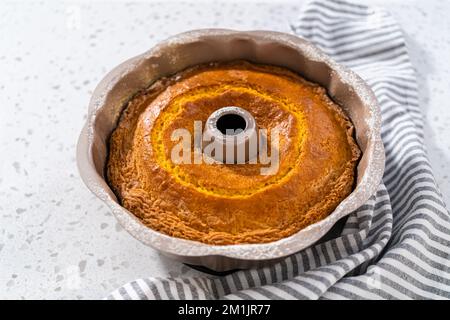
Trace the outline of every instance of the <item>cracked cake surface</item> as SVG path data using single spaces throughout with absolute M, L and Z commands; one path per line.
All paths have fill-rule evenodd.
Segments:
M 148 227 L 171 236 L 218 245 L 248 243 L 266 243 L 290 236 L 303 228 L 328 216 L 344 198 L 350 194 L 355 184 L 356 168 L 360 153 L 353 136 L 353 125 L 340 107 L 328 97 L 325 89 L 284 68 L 238 61 L 195 66 L 169 77 L 157 81 L 148 88 L 140 91 L 129 100 L 110 139 L 106 173 L 108 182 L 123 206 L 135 215 Z M 261 175 L 262 164 L 194 164 L 178 164 L 171 161 L 171 151 L 178 142 L 170 138 L 175 129 L 186 129 L 193 134 L 195 121 L 205 122 L 213 111 L 226 106 L 239 106 L 252 114 L 259 128 L 267 129 L 269 133 L 276 129 L 279 133 L 279 168 L 274 175 Z

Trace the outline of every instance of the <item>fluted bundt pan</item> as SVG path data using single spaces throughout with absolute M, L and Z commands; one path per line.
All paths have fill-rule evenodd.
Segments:
M 295 36 L 277 32 L 261 31 L 240 32 L 230 30 L 206 29 L 183 33 L 162 42 L 149 51 L 123 63 L 111 71 L 99 84 L 93 94 L 89 107 L 88 119 L 78 141 L 77 160 L 81 176 L 88 188 L 108 205 L 124 228 L 139 240 L 167 255 L 189 264 L 203 266 L 216 271 L 225 271 L 238 268 L 248 268 L 269 263 L 299 251 L 313 244 L 326 234 L 338 220 L 344 217 L 365 203 L 370 196 L 374 194 L 381 180 L 384 168 L 384 151 L 380 136 L 380 111 L 376 100 L 370 89 L 356 74 L 335 62 L 308 41 Z M 284 67 L 325 88 L 329 96 L 342 107 L 353 123 L 357 142 L 362 153 L 357 169 L 357 181 L 353 192 L 341 202 L 329 216 L 289 236 L 273 242 L 250 244 L 213 245 L 169 236 L 149 228 L 122 206 L 108 185 L 105 178 L 105 166 L 107 162 L 109 137 L 117 125 L 120 114 L 130 97 L 162 77 L 170 76 L 186 68 L 210 62 L 225 62 L 244 60 L 256 63 Z

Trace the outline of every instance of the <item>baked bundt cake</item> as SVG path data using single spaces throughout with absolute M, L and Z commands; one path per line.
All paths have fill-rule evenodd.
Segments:
M 355 183 L 356 167 L 360 152 L 353 136 L 354 127 L 346 115 L 327 95 L 325 89 L 284 68 L 237 61 L 229 63 L 212 63 L 193 67 L 167 78 L 161 79 L 129 100 L 110 139 L 109 154 L 106 171 L 108 182 L 123 206 L 135 215 L 148 227 L 171 236 L 217 245 L 270 242 L 289 236 L 329 215 L 343 199 L 350 194 Z M 205 122 L 214 111 L 225 106 L 238 106 L 246 110 L 253 116 L 258 127 L 279 132 L 279 166 L 276 174 L 262 175 L 260 170 L 265 164 L 175 163 L 171 160 L 171 151 L 177 142 L 170 136 L 175 129 L 184 128 L 193 133 L 195 120 Z

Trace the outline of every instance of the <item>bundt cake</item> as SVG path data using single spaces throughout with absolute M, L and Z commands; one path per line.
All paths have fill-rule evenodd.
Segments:
M 340 107 L 328 97 L 325 89 L 284 68 L 241 61 L 225 63 L 212 63 L 196 66 L 159 80 L 129 99 L 110 138 L 106 174 L 108 182 L 123 206 L 136 216 L 148 227 L 171 236 L 217 245 L 271 242 L 287 237 L 329 215 L 343 199 L 350 194 L 355 183 L 356 168 L 360 152 L 353 136 L 353 125 Z M 262 163 L 179 163 L 172 161 L 171 151 L 178 142 L 173 139 L 173 131 L 182 127 L 194 135 L 194 120 L 204 123 L 213 112 L 227 106 L 238 106 L 252 115 L 258 128 L 279 131 L 277 172 L 265 175 L 261 174 Z M 194 145 L 189 151 L 194 158 Z

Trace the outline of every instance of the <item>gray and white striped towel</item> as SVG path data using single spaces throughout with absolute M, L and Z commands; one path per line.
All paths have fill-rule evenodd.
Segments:
M 338 0 L 313 0 L 304 6 L 300 19 L 292 25 L 293 32 L 312 41 L 337 60 L 353 69 L 372 87 L 382 108 L 382 136 L 386 151 L 386 168 L 382 183 L 377 192 L 367 203 L 349 216 L 342 233 L 338 238 L 315 245 L 272 266 L 257 270 L 240 271 L 221 278 L 149 278 L 136 280 L 112 292 L 107 298 L 112 299 L 342 299 L 437 299 L 450 298 L 450 217 L 436 184 L 425 150 L 423 132 L 424 122 L 418 103 L 416 77 L 408 56 L 407 47 L 401 30 L 392 17 L 382 9 L 368 7 Z

